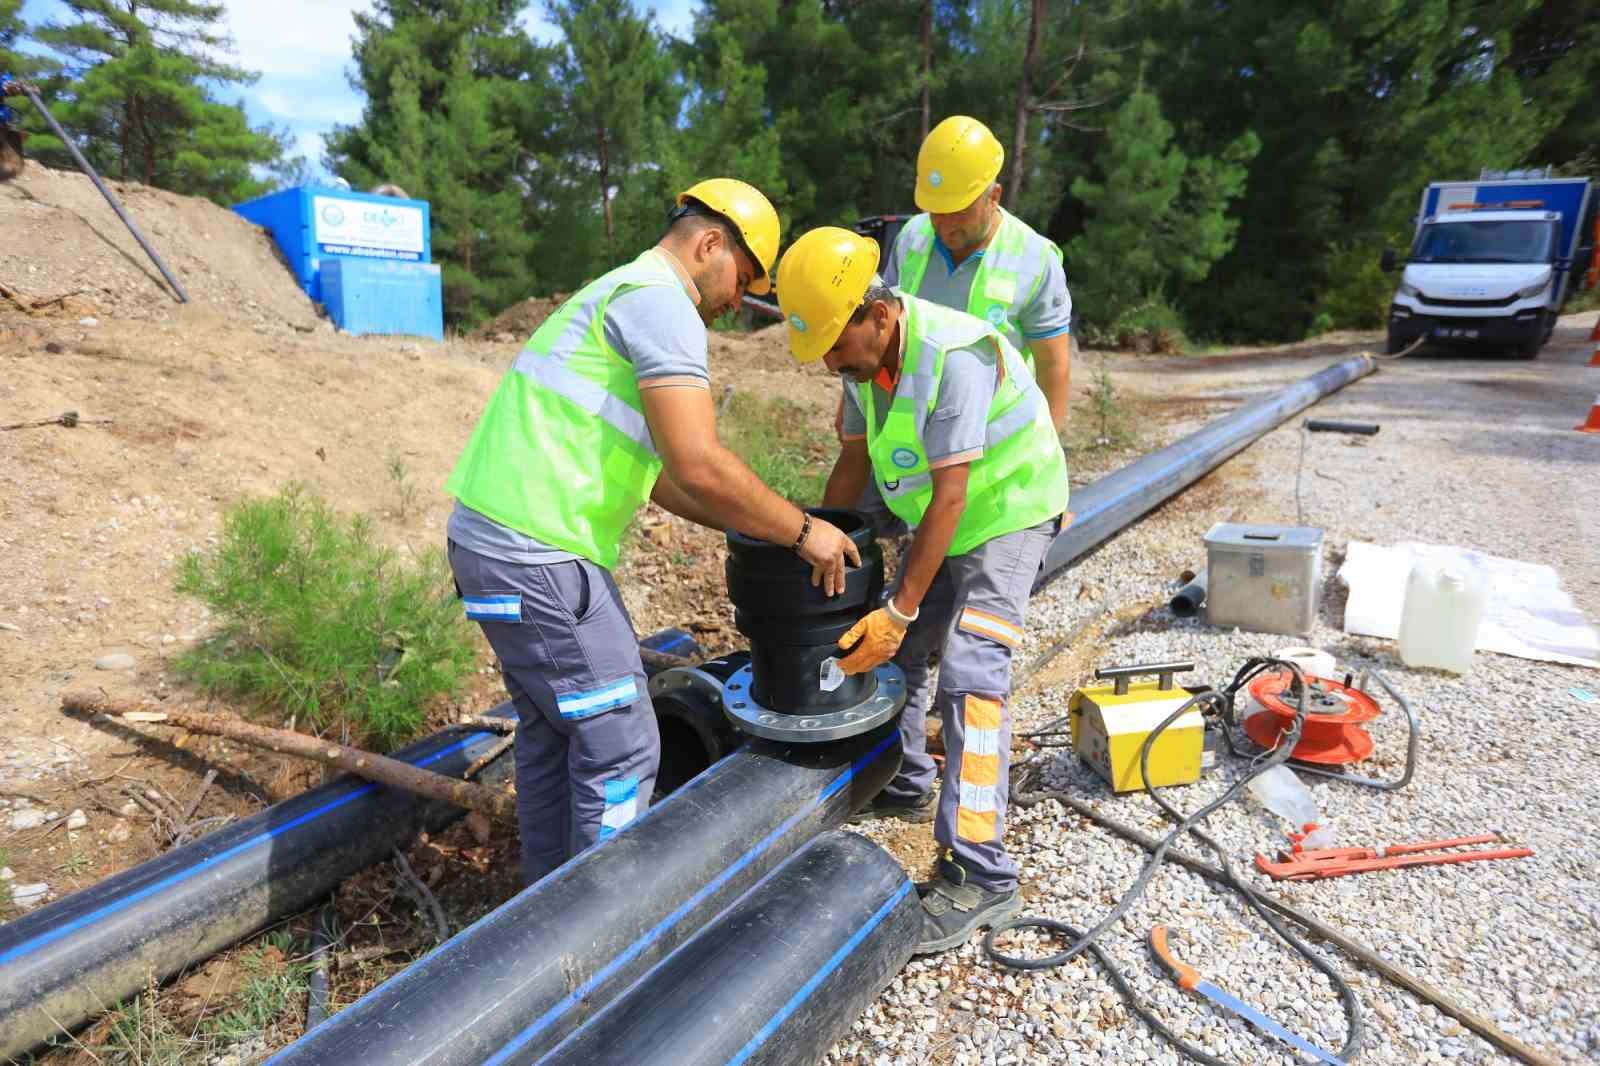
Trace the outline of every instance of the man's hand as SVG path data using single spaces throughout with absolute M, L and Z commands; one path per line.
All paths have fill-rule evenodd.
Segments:
M 860 566 L 860 552 L 849 537 L 832 524 L 813 516 L 810 530 L 797 552 L 804 561 L 812 565 L 812 586 L 822 586 L 824 594 L 831 597 L 842 593 L 845 588 L 845 572 L 846 560 L 853 566 Z
M 856 644 L 854 650 L 838 663 L 840 667 L 847 675 L 865 673 L 890 660 L 898 650 L 904 638 L 907 627 L 893 616 L 888 609 L 881 607 L 861 618 L 837 643 L 842 650 Z
M 1052 422 L 1058 434 L 1064 431 L 1069 417 L 1072 354 L 1073 350 L 1072 334 L 1064 333 L 1053 337 L 1028 341 L 1028 348 L 1034 357 L 1037 382 L 1050 408 Z

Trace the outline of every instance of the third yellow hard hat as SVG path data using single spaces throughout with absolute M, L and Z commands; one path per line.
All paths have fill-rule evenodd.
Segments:
M 701 181 L 678 195 L 677 202 L 681 207 L 688 199 L 696 200 L 724 217 L 736 227 L 746 252 L 754 261 L 761 273 L 749 286 L 749 292 L 760 295 L 771 290 L 771 273 L 780 243 L 780 222 L 773 205 L 759 190 L 745 182 L 730 178 L 714 178 Z
M 861 303 L 876 274 L 880 252 L 875 240 L 838 227 L 821 227 L 809 231 L 793 243 L 778 266 L 778 305 L 785 316 L 791 353 L 799 363 L 809 363 L 821 358 L 834 346 L 849 319 Z
M 973 117 L 957 115 L 946 118 L 931 130 L 918 153 L 915 204 L 923 211 L 942 214 L 959 212 L 973 204 L 996 180 L 1004 163 L 1004 149 L 987 126 Z

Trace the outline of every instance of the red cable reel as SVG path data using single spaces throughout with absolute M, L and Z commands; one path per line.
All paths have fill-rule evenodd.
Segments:
M 1367 693 L 1336 681 L 1307 675 L 1306 714 L 1300 740 L 1292 751 L 1291 759 L 1321 765 L 1344 765 L 1358 762 L 1371 755 L 1376 744 L 1359 724 L 1377 719 L 1381 709 Z M 1262 709 L 1243 721 L 1244 732 L 1256 743 L 1266 749 L 1276 748 L 1282 735 L 1290 730 L 1298 710 L 1298 693 L 1293 690 L 1295 675 L 1291 672 L 1264 674 L 1249 682 L 1248 691 Z

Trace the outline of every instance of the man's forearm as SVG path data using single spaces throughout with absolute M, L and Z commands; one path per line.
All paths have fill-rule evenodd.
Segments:
M 1070 402 L 1070 380 L 1072 349 L 1071 333 L 1064 333 L 1053 337 L 1031 341 L 1028 346 L 1035 363 L 1036 380 L 1050 407 L 1052 422 L 1058 433 L 1064 429 L 1068 421 Z
M 852 462 L 846 454 L 841 453 L 826 483 L 821 506 L 829 508 L 850 508 L 855 506 L 865 490 L 870 476 L 868 466 Z
M 732 451 L 720 446 L 715 453 L 709 454 L 688 469 L 673 473 L 674 484 L 703 512 L 710 516 L 714 527 L 728 526 L 751 537 L 786 546 L 796 541 L 802 527 L 803 517 L 800 509 L 773 491 Z
M 942 498 L 936 494 L 917 529 L 905 561 L 894 596 L 895 607 L 905 615 L 915 615 L 921 603 L 948 553 L 965 510 L 966 500 L 964 495 L 958 498 Z
M 656 482 L 651 495 L 652 501 L 674 514 L 700 525 L 719 530 L 726 528 L 717 515 L 703 507 L 674 481 L 669 473 L 663 470 Z

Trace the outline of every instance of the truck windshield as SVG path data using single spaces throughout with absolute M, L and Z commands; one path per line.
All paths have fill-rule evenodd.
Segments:
M 1555 224 L 1552 220 L 1451 221 L 1425 224 L 1419 234 L 1411 258 L 1412 262 L 1458 263 L 1547 263 L 1552 260 L 1556 239 Z

